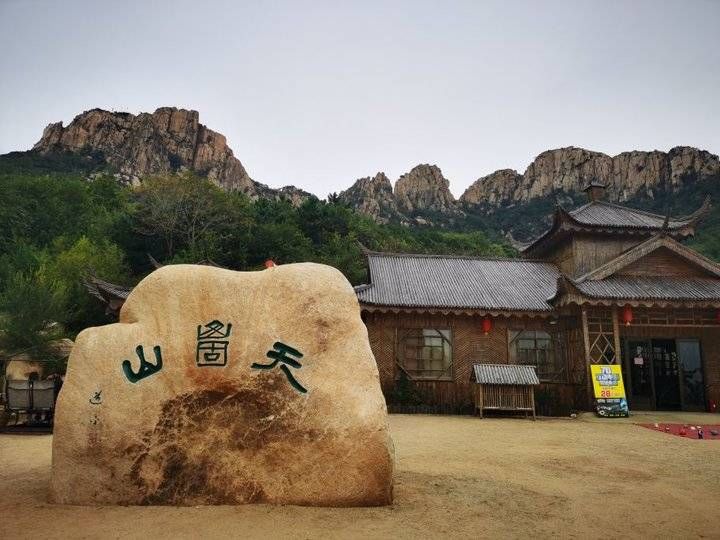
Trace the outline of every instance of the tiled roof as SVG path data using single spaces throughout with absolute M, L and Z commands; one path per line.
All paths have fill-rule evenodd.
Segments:
M 476 383 L 481 384 L 514 385 L 539 385 L 540 382 L 536 372 L 535 366 L 529 365 L 495 364 L 473 364 L 473 379 Z
M 571 211 L 566 210 L 561 206 L 557 206 L 553 218 L 553 223 L 546 231 L 529 243 L 518 248 L 525 253 L 532 253 L 552 240 L 558 233 L 567 228 L 571 230 L 586 227 L 597 230 L 631 233 L 651 234 L 663 231 L 682 237 L 692 234 L 693 228 L 701 218 L 707 214 L 711 207 L 710 199 L 706 198 L 702 206 L 692 214 L 684 217 L 673 218 L 636 209 L 622 206 L 603 201 L 593 201 Z
M 594 201 L 569 212 L 570 216 L 576 221 L 582 224 L 591 226 L 633 228 L 662 229 L 665 222 L 666 216 L 651 213 L 602 201 Z M 671 218 L 668 223 L 668 229 L 677 229 L 687 225 L 693 218 Z
M 585 281 L 581 283 L 576 283 L 576 287 L 583 293 L 590 297 L 601 298 L 624 299 L 697 300 L 720 300 L 720 280 L 711 278 L 666 277 L 612 276 L 605 279 L 594 281 Z
M 92 295 L 101 300 L 105 301 L 107 296 L 125 300 L 129 295 L 132 290 L 132 287 L 127 287 L 111 283 L 92 276 L 85 281 L 85 286 Z
M 371 305 L 407 307 L 455 308 L 518 311 L 549 311 L 553 308 L 546 301 L 555 294 L 559 272 L 555 266 L 548 263 L 515 259 L 498 259 L 425 255 L 369 253 L 370 285 L 355 288 L 360 302 Z

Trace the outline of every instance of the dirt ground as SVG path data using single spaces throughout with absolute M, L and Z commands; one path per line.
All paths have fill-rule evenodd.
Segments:
M 478 419 L 469 417 L 391 415 L 390 422 L 396 449 L 395 503 L 390 507 L 343 509 L 257 506 L 229 507 L 85 507 L 49 505 L 46 501 L 50 473 L 51 435 L 0 435 L 0 538 L 222 538 L 255 537 L 274 538 L 367 537 L 426 538 L 433 537 L 520 537 L 609 538 L 627 536 L 649 538 L 720 538 L 720 441 L 697 441 L 647 430 L 630 422 L 667 422 L 718 423 L 718 415 L 646 415 L 629 420 L 600 420 L 587 415 L 575 420 Z

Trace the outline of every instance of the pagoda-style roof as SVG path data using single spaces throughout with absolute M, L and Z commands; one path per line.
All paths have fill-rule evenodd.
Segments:
M 555 295 L 548 300 L 556 306 L 572 303 L 582 304 L 584 303 L 606 305 L 621 303 L 629 303 L 637 305 L 656 305 L 691 304 L 700 307 L 720 307 L 720 265 L 678 242 L 666 234 L 660 233 L 630 249 L 607 263 L 576 279 L 563 275 L 558 279 Z M 677 275 L 628 275 L 622 271 L 657 250 L 668 250 L 678 260 L 698 270 L 696 274 L 684 273 Z
M 554 213 L 552 225 L 546 232 L 521 249 L 523 253 L 529 254 L 541 251 L 545 247 L 570 234 L 578 232 L 650 236 L 662 231 L 676 238 L 685 238 L 694 234 L 695 226 L 712 208 L 708 197 L 697 211 L 687 216 L 675 218 L 615 204 L 600 200 L 594 200 L 576 209 L 569 211 L 558 204 Z

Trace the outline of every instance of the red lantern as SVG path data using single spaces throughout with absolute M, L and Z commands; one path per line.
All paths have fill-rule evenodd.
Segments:
M 273 260 L 269 259 L 265 261 L 265 268 L 272 268 L 276 266 L 276 265 Z
M 622 316 L 622 320 L 626 326 L 628 326 L 632 323 L 633 319 L 633 315 L 632 308 L 630 305 L 626 305 L 623 309 Z
M 492 330 L 493 324 L 492 318 L 488 315 L 487 315 L 482 319 L 481 326 L 482 330 L 484 334 L 484 335 L 488 335 L 488 333 Z

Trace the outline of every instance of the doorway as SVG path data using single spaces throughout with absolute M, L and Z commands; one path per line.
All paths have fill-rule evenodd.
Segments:
M 702 370 L 702 360 L 699 340 L 693 339 L 678 340 L 663 338 L 640 339 L 628 338 L 623 340 L 624 357 L 623 370 L 629 406 L 637 410 L 704 410 L 704 380 Z

